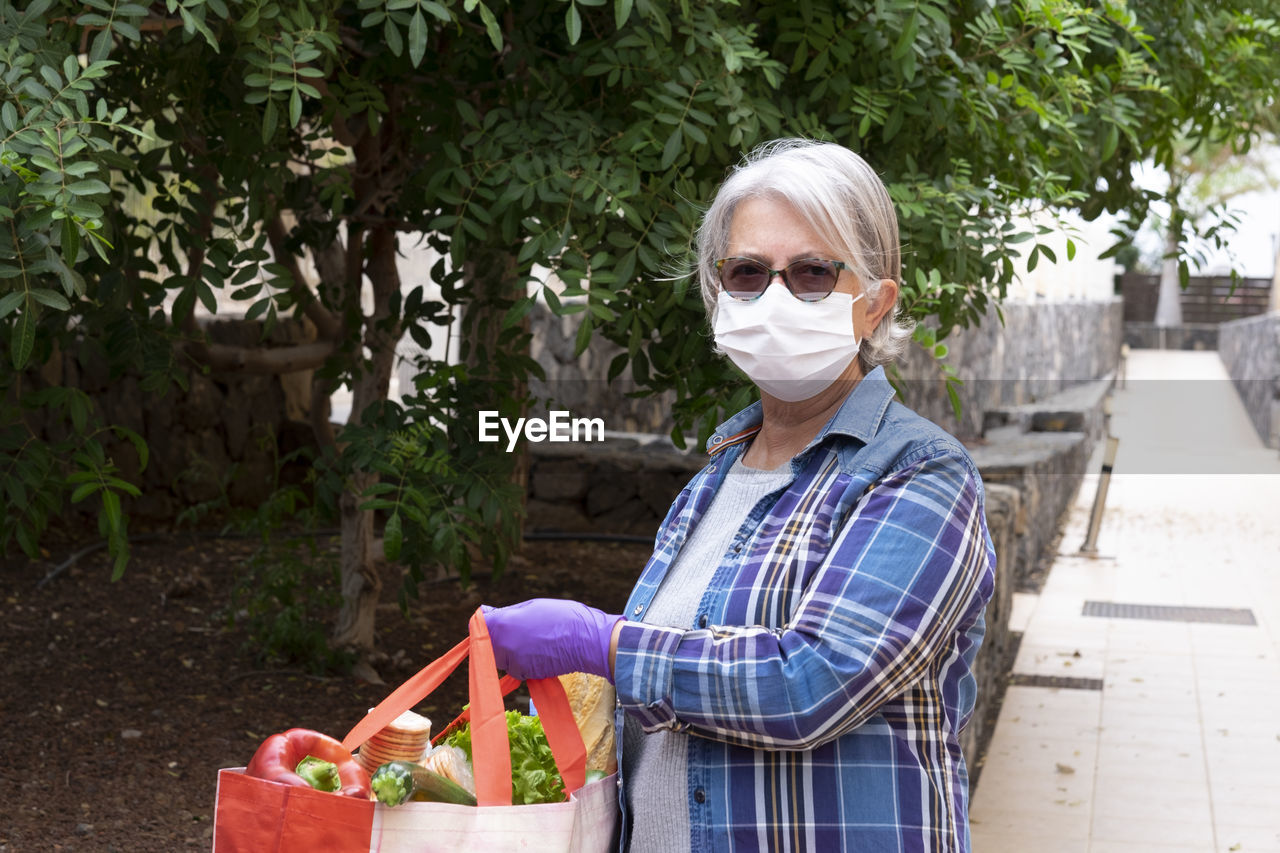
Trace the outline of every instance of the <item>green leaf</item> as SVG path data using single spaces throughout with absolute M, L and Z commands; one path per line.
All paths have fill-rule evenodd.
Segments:
M 63 295 L 51 290 L 43 288 L 37 288 L 30 291 L 31 296 L 38 302 L 56 310 L 66 311 L 70 311 L 70 304 Z
M 39 18 L 52 6 L 52 0 L 33 0 L 20 15 L 20 20 L 29 21 Z
M 384 25 L 383 36 L 387 46 L 391 51 L 393 55 L 399 57 L 403 51 L 403 38 L 393 19 L 388 17 Z
M 904 59 L 911 50 L 918 32 L 918 18 L 913 10 L 906 25 L 903 29 L 891 52 L 891 59 L 898 61 Z
M 68 396 L 67 408 L 72 420 L 73 427 L 77 435 L 83 435 L 87 425 L 91 404 L 87 396 L 83 392 L 75 391 Z
M 294 88 L 290 94 L 289 103 L 289 118 L 291 127 L 297 127 L 300 120 L 302 108 L 301 96 L 297 88 Z
M 616 28 L 621 29 L 628 20 L 631 14 L 633 6 L 633 0 L 615 0 L 614 4 L 615 22 Z
M 569 8 L 566 14 L 566 29 L 571 44 L 577 44 L 581 36 L 582 22 L 575 0 L 570 0 Z
M 5 317 L 14 310 L 24 301 L 26 296 L 25 292 L 20 291 L 9 293 L 0 298 L 0 318 Z
M 445 23 L 450 23 L 453 19 L 448 10 L 440 4 L 431 0 L 422 0 L 421 8 L 426 10 L 430 14 Z
M 397 511 L 389 517 L 385 526 L 383 539 L 384 549 L 384 554 L 387 560 L 393 562 L 399 559 L 402 547 L 403 539 L 402 523 L 400 515 Z
M 68 190 L 73 193 L 80 196 L 95 195 L 110 192 L 109 186 L 101 180 L 95 179 L 87 179 L 72 183 L 68 186 Z
M 508 310 L 504 317 L 502 327 L 504 329 L 514 327 L 530 313 L 536 300 L 532 297 L 526 297 L 516 301 Z
M 1118 146 L 1119 136 L 1119 129 L 1114 123 L 1108 126 L 1101 153 L 1101 160 L 1105 162 L 1110 159 L 1115 152 Z
M 186 6 L 179 6 L 178 10 L 183 21 L 185 32 L 191 35 L 200 34 L 216 53 L 220 51 L 219 46 L 216 39 L 205 23 L 190 12 Z
M 102 511 L 106 518 L 108 530 L 118 532 L 121 528 L 122 517 L 119 494 L 105 488 L 101 490 L 102 498 Z
M 79 234 L 75 222 L 70 216 L 63 220 L 61 240 L 61 247 L 64 261 L 68 267 L 74 266 L 79 256 Z
M 132 42 L 137 42 L 141 40 L 141 33 L 139 29 L 132 24 L 122 20 L 117 20 L 112 23 L 112 29 L 117 33 Z
M 278 124 L 278 111 L 274 100 L 267 100 L 264 111 L 262 130 L 262 139 L 264 143 L 269 142 L 274 135 Z
M 191 313 L 196 297 L 195 287 L 188 286 L 181 291 L 174 300 L 171 311 L 172 322 L 179 327 Z
M 36 317 L 37 311 L 33 308 L 23 312 L 16 322 L 11 343 L 11 357 L 15 371 L 24 369 L 34 347 L 36 326 Z
M 89 55 L 90 61 L 95 62 L 102 61 L 109 55 L 112 45 L 112 31 L 109 29 L 102 29 L 94 37 L 90 46 Z
M 957 421 L 961 421 L 963 405 L 956 386 L 959 382 L 952 382 L 949 378 L 946 384 L 946 389 L 953 414 Z
M 504 41 L 501 30 L 493 13 L 485 4 L 480 3 L 478 7 L 480 12 L 482 21 L 485 25 L 486 31 L 495 50 L 501 51 L 503 47 Z
M 676 127 L 668 137 L 664 146 L 661 163 L 661 168 L 665 170 L 671 166 L 679 155 L 682 149 L 682 141 L 683 135 L 680 127 Z
M 101 485 L 98 481 L 90 481 L 82 484 L 75 489 L 70 499 L 71 504 L 78 503 L 98 491 Z
M 591 313 L 584 314 L 576 337 L 574 354 L 575 358 L 582 355 L 587 349 L 591 343 L 593 324 Z
M 67 174 L 77 177 L 83 177 L 97 171 L 98 167 L 96 163 L 87 160 L 75 161 L 77 162 L 64 163 L 63 171 Z
M 212 289 L 205 281 L 198 281 L 196 284 L 196 289 L 199 300 L 211 314 L 216 314 L 217 310 L 217 301 Z
M 112 572 L 111 581 L 115 582 L 121 579 L 127 567 L 129 556 L 129 551 L 127 539 L 122 536 L 110 551 L 114 553 L 115 559 Z
M 409 56 L 412 64 L 415 68 L 419 66 L 424 58 L 427 44 L 428 32 L 423 12 L 419 8 L 411 18 L 408 33 Z

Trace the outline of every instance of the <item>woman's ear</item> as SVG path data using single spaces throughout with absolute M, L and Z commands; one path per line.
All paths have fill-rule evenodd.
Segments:
M 874 300 L 870 300 L 867 309 L 867 315 L 868 330 L 872 330 L 878 327 L 887 313 L 893 309 L 897 302 L 899 286 L 895 280 L 886 278 L 880 281 L 880 288 Z

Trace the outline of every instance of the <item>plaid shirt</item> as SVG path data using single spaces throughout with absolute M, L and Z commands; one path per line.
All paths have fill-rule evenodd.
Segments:
M 693 631 L 629 621 L 620 631 L 615 670 L 620 712 L 632 715 L 647 732 L 667 728 L 689 734 L 688 801 L 692 853 L 759 851 L 903 851 L 969 851 L 968 779 L 958 736 L 973 711 L 976 694 L 972 665 L 984 633 L 984 608 L 993 590 L 994 552 L 986 527 L 980 478 L 964 447 L 938 427 L 898 404 L 881 367 L 862 380 L 820 434 L 792 460 L 790 485 L 765 497 L 744 519 L 698 607 Z M 713 457 L 676 499 L 657 535 L 655 551 L 633 591 L 625 615 L 640 619 L 686 539 L 761 422 L 758 402 L 726 422 L 707 445 Z

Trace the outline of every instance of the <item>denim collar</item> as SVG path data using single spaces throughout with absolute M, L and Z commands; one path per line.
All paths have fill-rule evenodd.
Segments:
M 829 434 L 849 435 L 867 444 L 878 430 L 887 409 L 895 394 L 882 366 L 877 366 L 856 384 L 837 412 L 806 447 L 805 450 L 823 441 Z M 712 456 L 728 448 L 747 441 L 759 430 L 762 422 L 762 403 L 756 401 L 721 424 L 707 442 L 706 449 Z

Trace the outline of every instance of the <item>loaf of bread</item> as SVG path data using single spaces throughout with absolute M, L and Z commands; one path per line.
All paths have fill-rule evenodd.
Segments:
M 583 673 L 572 673 L 560 677 L 586 748 L 587 756 L 586 769 L 612 774 L 617 769 L 614 728 L 615 690 L 607 679 Z

